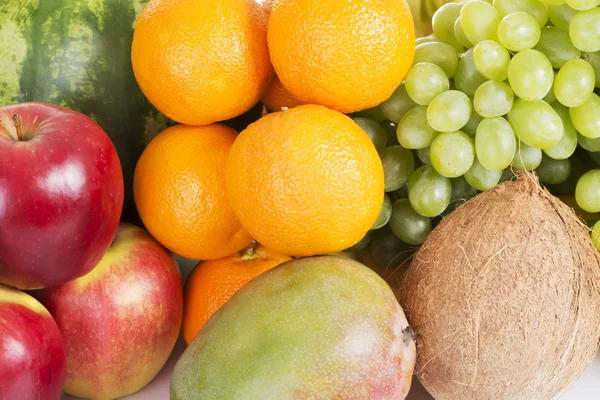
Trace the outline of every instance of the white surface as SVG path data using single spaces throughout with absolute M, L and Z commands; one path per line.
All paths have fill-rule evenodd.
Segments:
M 171 374 L 177 360 L 185 349 L 185 343 L 181 336 L 170 358 L 158 376 L 146 387 L 140 391 L 132 395 L 122 398 L 129 400 L 169 400 L 169 386 Z M 600 353 L 594 361 L 593 365 L 584 373 L 576 384 L 560 396 L 560 400 L 596 400 L 600 399 Z M 412 388 L 407 400 L 432 400 L 433 398 L 426 392 L 415 377 Z M 196 263 L 190 260 L 178 259 L 184 280 Z M 65 400 L 73 398 L 66 395 Z

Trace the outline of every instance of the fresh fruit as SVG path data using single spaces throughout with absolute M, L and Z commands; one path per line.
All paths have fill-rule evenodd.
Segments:
M 282 84 L 277 75 L 275 75 L 262 97 L 261 102 L 271 111 L 280 111 L 284 108 L 292 108 L 302 103 L 288 92 Z
M 532 171 L 538 169 L 541 182 L 557 194 L 574 194 L 576 182 L 585 171 L 578 167 L 581 156 L 600 168 L 600 98 L 597 91 L 600 74 L 600 51 L 586 52 L 574 45 L 573 36 L 593 44 L 597 9 L 580 12 L 562 4 L 562 0 L 469 0 L 465 2 L 442 5 L 435 13 L 433 20 L 434 35 L 418 39 L 413 65 L 404 81 L 380 107 L 385 116 L 397 126 L 396 136 L 398 143 L 392 144 L 388 135 L 387 148 L 378 148 L 386 171 L 409 170 L 403 166 L 407 157 L 383 157 L 392 152 L 400 154 L 409 149 L 416 157 L 412 181 L 399 189 L 390 185 L 386 187 L 392 202 L 406 197 L 415 212 L 425 218 L 437 218 L 429 222 L 434 225 L 457 206 L 451 200 L 454 182 L 445 178 L 458 179 L 474 191 L 485 191 L 512 177 L 511 169 Z M 395 233 L 402 238 L 407 238 L 392 214 L 389 224 L 396 223 Z M 381 240 L 386 243 L 403 247 L 392 240 Z M 583 5 L 588 0 L 573 0 Z M 403 191 L 401 196 L 396 195 L 396 190 Z M 584 150 L 576 151 L 579 143 Z
M 440 215 L 446 208 L 450 202 L 452 190 L 450 180 L 440 174 L 430 165 L 424 165 L 416 170 L 412 173 L 408 182 L 408 197 L 411 205 L 420 215 L 428 217 L 434 217 Z
M 55 319 L 64 339 L 67 363 L 67 372 L 64 390 L 73 396 L 100 399 L 115 399 L 140 390 L 156 376 L 170 355 L 179 334 L 182 315 L 182 299 L 181 276 L 173 256 L 140 228 L 125 223 L 120 226 L 114 241 L 104 257 L 92 272 L 79 279 L 41 291 L 39 297 Z
M 193 269 L 186 282 L 184 289 L 184 309 L 182 325 L 183 335 L 187 344 L 191 343 L 194 338 L 213 314 L 217 311 L 237 292 L 255 277 L 280 264 L 291 259 L 290 257 L 270 250 L 260 245 L 252 245 L 231 256 L 217 260 L 202 261 Z
M 506 399 L 552 399 L 579 378 L 597 354 L 600 331 L 600 293 L 597 286 L 600 255 L 594 247 L 588 230 L 568 207 L 540 186 L 531 174 L 523 173 L 514 181 L 504 183 L 472 199 L 444 218 L 432 232 L 414 258 L 401 285 L 400 300 L 417 335 L 417 367 L 421 384 L 437 399 L 455 400 Z
M 0 358 L 0 399 L 39 400 L 60 400 L 66 372 L 65 350 L 61 334 L 55 322 L 49 312 L 36 300 L 32 297 L 15 289 L 0 285 Z
M 205 125 L 235 117 L 250 109 L 262 96 L 272 75 L 264 25 L 259 12 L 255 12 L 255 6 L 249 1 L 225 0 L 205 1 L 183 0 L 150 0 L 138 18 L 133 38 L 131 58 L 136 79 L 145 95 L 156 107 L 173 120 L 190 125 Z
M 502 19 L 498 25 L 497 32 L 498 41 L 507 49 L 514 52 L 517 52 L 533 48 L 539 41 L 541 34 L 541 30 L 539 25 L 535 18 L 530 14 L 523 11 L 519 11 L 507 15 Z
M 339 1 L 301 0 L 282 0 L 275 3 L 269 20 L 268 33 L 269 52 L 276 72 L 284 86 L 304 104 L 320 104 L 345 113 L 371 108 L 389 98 L 407 74 L 414 58 L 415 36 L 413 20 L 406 0 L 376 0 L 366 3 L 360 0 Z
M 140 215 L 147 229 L 160 243 L 175 253 L 191 259 L 217 259 L 231 255 L 243 248 L 252 240 L 237 220 L 225 194 L 225 165 L 228 153 L 236 137 L 236 131 L 221 124 L 215 124 L 198 128 L 179 124 L 160 133 L 148 146 L 137 164 L 134 180 L 134 195 Z
M 590 213 L 596 213 L 600 212 L 600 169 L 595 169 L 587 172 L 580 177 L 577 183 L 575 194 L 575 197 L 578 205 L 584 210 Z
M 380 124 L 370 119 L 365 118 L 361 117 L 354 117 L 353 119 L 363 130 L 369 137 L 373 143 L 378 152 L 383 150 L 386 146 L 387 142 L 387 134 L 384 127 Z
M 133 198 L 133 175 L 136 163 L 146 144 L 158 133 L 167 127 L 168 120 L 151 105 L 142 93 L 134 77 L 131 65 L 131 41 L 136 18 L 148 0 L 50 0 L 36 1 L 2 0 L 0 7 L 0 57 L 2 63 L 0 70 L 0 106 L 36 101 L 56 104 L 83 113 L 99 124 L 109 136 L 116 148 L 122 167 L 125 185 L 125 199 L 122 217 L 131 222 L 137 222 L 137 213 Z
M 399 145 L 386 147 L 381 153 L 381 160 L 384 172 L 384 188 L 385 192 L 389 192 L 397 190 L 404 186 L 408 181 L 409 177 L 415 168 L 414 156 L 410 150 L 406 149 Z
M 475 150 L 473 142 L 471 138 L 463 132 L 459 131 L 453 132 L 443 132 L 436 136 L 430 147 L 430 158 L 432 166 L 442 175 L 451 178 L 461 176 L 469 170 L 474 160 L 475 154 Z
M 358 243 L 372 226 L 379 214 L 384 196 L 384 178 L 382 165 L 372 141 L 357 124 L 345 115 L 318 105 L 302 105 L 286 111 L 269 114 L 250 126 L 238 136 L 229 153 L 226 171 L 227 194 L 231 205 L 242 225 L 256 240 L 268 248 L 292 256 L 303 256 L 338 252 Z
M 250 399 L 287 398 L 390 400 L 403 400 L 410 389 L 415 353 L 415 347 L 411 331 L 391 289 L 377 274 L 361 264 L 348 258 L 324 256 L 290 261 L 257 277 L 236 294 L 213 316 L 188 347 L 177 363 L 172 376 L 170 392 L 172 400 L 233 398 L 240 394 Z
M 24 103 L 0 108 L 0 282 L 21 289 L 34 289 L 57 285 L 84 275 L 94 268 L 112 241 L 118 226 L 123 203 L 123 178 L 118 156 L 108 136 L 97 124 L 82 114 L 57 106 L 41 103 Z

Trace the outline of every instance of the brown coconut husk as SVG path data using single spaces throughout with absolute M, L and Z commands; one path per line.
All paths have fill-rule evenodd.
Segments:
M 600 256 L 592 243 L 588 229 L 565 204 L 541 187 L 534 175 L 524 174 L 470 200 L 444 219 L 429 236 L 413 260 L 401 284 L 400 300 L 417 335 L 418 355 L 415 372 L 426 389 L 438 400 L 536 400 L 549 400 L 573 383 L 592 361 L 598 350 L 600 339 Z

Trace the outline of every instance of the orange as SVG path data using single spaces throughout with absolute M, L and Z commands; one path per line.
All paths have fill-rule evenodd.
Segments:
M 364 131 L 346 115 L 319 105 L 301 105 L 283 112 L 269 114 L 251 125 L 239 135 L 231 149 L 227 162 L 226 185 L 230 203 L 243 226 L 257 241 L 269 248 L 293 256 L 305 256 L 338 252 L 353 245 L 363 238 L 378 217 L 384 196 L 383 169 L 376 149 Z
M 272 75 L 272 67 L 269 60 L 265 29 L 256 5 L 247 0 L 150 0 L 141 13 L 136 23 L 132 47 L 132 60 L 135 77 L 143 92 L 153 105 L 171 119 L 190 125 L 205 125 L 235 117 L 247 111 L 259 101 Z
M 179 125 L 167 129 L 154 138 L 143 153 L 137 164 L 134 176 L 134 198 L 141 218 L 147 229 L 160 243 L 173 252 L 182 256 L 193 259 L 218 259 L 235 253 L 248 244 L 252 239 L 242 227 L 230 206 L 225 191 L 225 173 L 224 168 L 228 153 L 236 137 L 236 131 L 219 123 L 202 127 Z
M 277 0 L 273 6 L 268 25 L 268 44 L 272 63 L 283 85 L 304 104 L 320 104 L 345 113 L 353 112 L 373 107 L 388 99 L 406 76 L 414 58 L 415 34 L 413 19 L 408 5 L 405 0 Z
M 184 289 L 184 308 L 182 328 L 185 341 L 189 344 L 213 314 L 220 308 L 239 290 L 258 275 L 292 258 L 270 250 L 260 245 L 253 245 L 240 252 L 227 258 L 200 262 L 191 273 L 186 282 Z
M 289 93 L 281 83 L 278 77 L 275 75 L 268 87 L 261 101 L 270 111 L 281 111 L 282 108 L 292 108 L 301 104 L 298 99 Z

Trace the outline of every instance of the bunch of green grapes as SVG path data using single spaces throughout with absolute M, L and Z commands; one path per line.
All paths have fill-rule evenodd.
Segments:
M 384 168 L 386 197 L 374 231 L 386 226 L 402 243 L 414 246 L 421 245 L 436 222 L 457 203 L 512 177 L 511 170 L 535 170 L 541 182 L 558 194 L 574 194 L 579 207 L 590 213 L 600 213 L 600 171 L 597 162 L 600 149 L 600 0 L 493 0 L 472 0 L 464 3 L 450 3 L 441 7 L 432 17 L 433 34 L 417 40 L 414 62 L 404 81 L 389 100 L 354 118 L 373 140 L 380 154 Z M 358 245 L 364 247 L 375 234 L 371 233 Z

